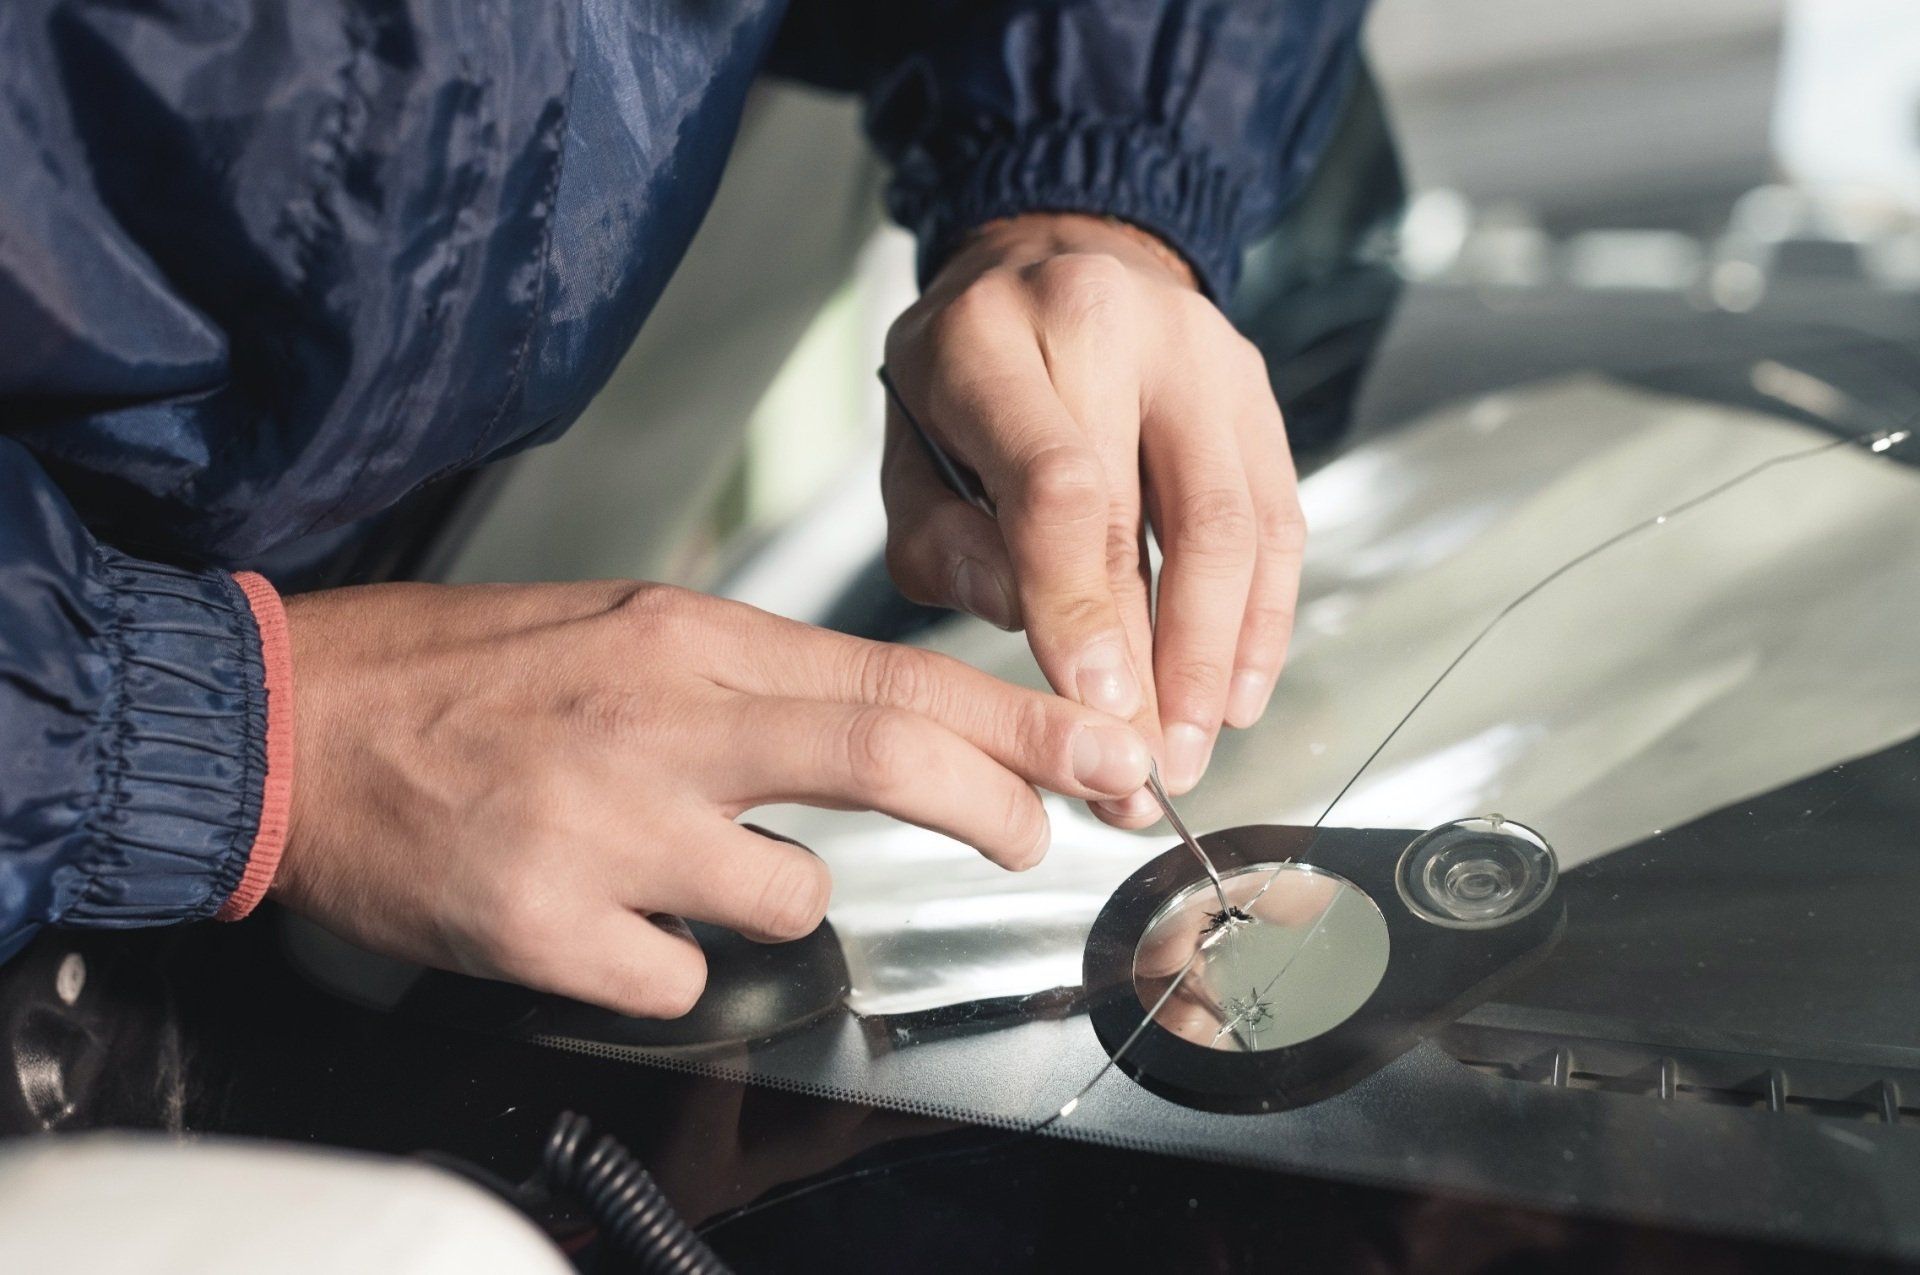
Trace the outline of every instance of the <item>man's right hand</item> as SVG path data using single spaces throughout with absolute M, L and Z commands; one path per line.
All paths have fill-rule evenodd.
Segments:
M 522 586 L 372 586 L 289 599 L 296 686 L 296 780 L 289 842 L 272 890 L 275 897 L 362 946 L 420 963 L 513 981 L 640 1016 L 674 1016 L 689 1010 L 704 987 L 705 962 L 680 917 L 712 922 L 769 942 L 802 937 L 823 919 L 831 886 L 826 868 L 809 852 L 736 824 L 742 811 L 778 801 L 880 811 L 963 840 L 1008 869 L 1037 864 L 1048 846 L 1048 822 L 1032 783 L 1078 799 L 1116 799 L 1145 783 L 1149 750 L 1129 724 L 1051 695 L 1016 688 L 943 656 L 831 634 L 739 605 L 664 586 L 596 583 Z

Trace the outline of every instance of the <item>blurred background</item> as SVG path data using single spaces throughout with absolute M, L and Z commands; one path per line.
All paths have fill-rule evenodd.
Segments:
M 1304 470 L 1355 440 L 1472 393 L 1569 370 L 1650 371 L 1674 342 L 1738 343 L 1744 330 L 1807 334 L 1828 327 L 1920 348 L 1913 294 L 1920 289 L 1920 41 L 1909 0 L 1626 0 L 1576 7 L 1551 0 L 1378 0 L 1367 32 L 1371 82 L 1355 89 L 1340 144 L 1290 224 L 1255 256 L 1235 317 L 1268 351 Z M 565 440 L 502 466 L 483 486 L 487 514 L 439 572 L 458 581 L 632 576 L 718 589 L 785 613 L 821 620 L 870 573 L 884 533 L 876 481 L 882 401 L 873 377 L 886 325 L 914 296 L 909 239 L 880 216 L 882 172 L 859 136 L 857 103 L 772 83 L 758 90 L 720 197 L 672 287 L 611 384 Z M 894 636 L 895 620 L 865 626 Z

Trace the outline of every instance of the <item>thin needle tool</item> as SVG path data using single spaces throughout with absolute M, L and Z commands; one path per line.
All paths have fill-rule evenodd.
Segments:
M 991 518 L 997 518 L 997 509 L 976 475 L 955 461 L 940 443 L 920 422 L 904 401 L 887 369 L 883 365 L 877 374 L 889 400 L 913 433 L 944 484 L 949 490 Z
M 1220 905 L 1220 917 L 1222 921 L 1242 917 L 1240 911 L 1232 906 L 1225 895 L 1223 881 L 1212 861 L 1186 826 L 1172 804 L 1159 774 L 1156 761 L 1150 761 L 1148 787 L 1166 819 L 1188 849 L 1198 861 L 1211 881 Z

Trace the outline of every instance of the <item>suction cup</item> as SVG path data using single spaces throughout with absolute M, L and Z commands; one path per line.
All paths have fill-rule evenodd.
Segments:
M 1452 928 L 1485 928 L 1509 924 L 1524 917 L 1545 902 L 1557 882 L 1557 862 L 1550 848 L 1536 831 L 1498 815 L 1452 821 L 1420 835 L 1402 853 L 1396 872 L 1396 889 L 1406 906 L 1431 923 Z

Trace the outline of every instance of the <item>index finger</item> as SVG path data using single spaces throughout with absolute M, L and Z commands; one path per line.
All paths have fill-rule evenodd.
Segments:
M 935 720 L 1020 777 L 1063 795 L 1094 799 L 1125 796 L 1145 783 L 1150 757 L 1146 743 L 1131 725 L 1058 696 L 1007 683 L 950 657 L 917 648 L 865 641 L 741 608 L 762 622 L 715 634 L 708 646 L 713 658 L 709 675 L 722 684 L 749 694 L 905 709 Z

